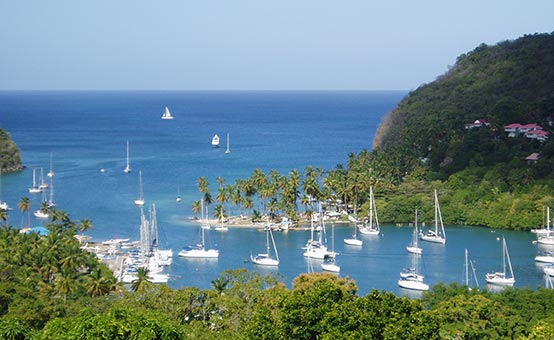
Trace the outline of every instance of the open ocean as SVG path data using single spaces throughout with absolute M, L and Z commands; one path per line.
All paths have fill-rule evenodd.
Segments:
M 308 164 L 328 170 L 346 162 L 348 154 L 371 148 L 374 135 L 382 117 L 405 96 L 407 92 L 247 92 L 155 92 L 145 91 L 85 92 L 0 92 L 0 127 L 8 131 L 21 150 L 26 171 L 2 175 L 2 199 L 12 207 L 9 223 L 20 228 L 24 222 L 16 203 L 24 196 L 32 198 L 32 210 L 39 209 L 41 197 L 26 190 L 32 183 L 32 168 L 43 168 L 45 175 L 50 169 L 50 152 L 53 156 L 55 203 L 75 220 L 90 218 L 95 228 L 87 233 L 96 241 L 117 237 L 137 240 L 139 236 L 140 210 L 132 203 L 139 193 L 139 169 L 142 173 L 146 211 L 151 204 L 156 204 L 161 248 L 172 248 L 176 257 L 170 269 L 170 287 L 194 286 L 211 289 L 210 282 L 226 269 L 248 268 L 263 273 L 280 273 L 288 287 L 299 273 L 321 271 L 318 260 L 307 261 L 302 255 L 302 247 L 310 236 L 308 230 L 274 234 L 281 259 L 279 269 L 268 269 L 245 262 L 250 255 L 264 250 L 265 234 L 257 229 L 230 229 L 226 232 L 208 231 L 207 244 L 220 250 L 218 260 L 195 260 L 179 258 L 177 254 L 182 247 L 199 241 L 199 225 L 190 222 L 192 202 L 201 198 L 195 181 L 202 175 L 208 179 L 212 194 L 217 195 L 217 177 L 223 177 L 229 185 L 239 178 L 248 178 L 256 167 L 267 173 L 274 169 L 285 175 L 295 168 L 302 173 Z M 441 282 L 462 282 L 464 270 L 464 248 L 468 247 L 481 286 L 485 286 L 484 273 L 501 270 L 501 236 L 506 237 L 516 277 L 516 287 L 535 287 L 546 284 L 541 267 L 535 264 L 534 257 L 540 249 L 531 242 L 536 238 L 532 233 L 490 230 L 485 228 L 447 226 L 448 243 L 444 245 L 425 243 L 422 264 L 426 282 L 431 285 Z M 338 224 L 335 228 L 335 250 L 342 254 L 337 259 L 342 275 L 355 279 L 363 296 L 373 289 L 382 289 L 400 294 L 410 294 L 397 286 L 399 272 L 410 264 L 405 248 L 411 239 L 412 228 L 384 225 L 380 237 L 361 236 L 365 244 L 359 248 L 344 245 L 342 240 L 352 233 L 352 225 Z M 131 174 L 124 174 L 127 139 L 130 144 Z M 221 138 L 221 148 L 213 149 L 210 140 L 216 132 Z M 170 108 L 174 120 L 160 120 L 165 106 Z M 225 155 L 226 133 L 230 134 L 231 154 Z M 183 199 L 180 204 L 175 201 L 178 191 Z M 34 226 L 45 223 L 32 217 Z

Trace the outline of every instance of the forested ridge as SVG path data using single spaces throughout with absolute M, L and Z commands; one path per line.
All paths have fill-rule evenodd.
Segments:
M 7 172 L 21 170 L 22 166 L 20 153 L 18 147 L 7 132 L 0 128 L 0 171 Z

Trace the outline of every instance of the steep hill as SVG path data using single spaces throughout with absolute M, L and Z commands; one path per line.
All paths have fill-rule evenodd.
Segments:
M 505 41 L 493 46 L 481 45 L 470 52 L 459 56 L 454 66 L 446 73 L 433 82 L 420 87 L 403 99 L 396 108 L 385 117 L 377 132 L 374 142 L 374 149 L 397 152 L 408 163 L 417 160 L 428 167 L 438 178 L 445 178 L 469 165 L 487 166 L 521 160 L 535 151 L 543 158 L 554 158 L 553 134 L 554 108 L 554 33 L 527 35 L 512 41 Z M 523 136 L 509 137 L 503 127 L 509 123 L 538 124 L 549 133 L 549 140 L 541 142 Z M 491 125 L 469 130 L 465 125 L 484 118 Z M 551 175 L 551 170 L 540 174 L 544 177 Z
M 0 170 L 3 172 L 17 171 L 22 169 L 21 158 L 19 149 L 15 143 L 11 138 L 9 134 L 2 129 L 0 129 Z

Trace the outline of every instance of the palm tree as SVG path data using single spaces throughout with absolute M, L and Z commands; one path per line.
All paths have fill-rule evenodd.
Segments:
M 99 268 L 95 270 L 90 274 L 87 286 L 87 294 L 92 297 L 108 295 L 113 287 L 113 282 L 109 279 L 104 276 L 102 270 Z
M 214 210 L 214 217 L 215 217 L 220 221 L 218 222 L 222 223 L 225 217 L 226 213 L 225 208 L 223 205 L 220 204 L 216 206 Z
M 0 220 L 5 221 L 3 222 L 7 221 L 8 217 L 8 215 L 7 210 L 3 209 L 0 208 Z
M 130 287 L 131 291 L 135 292 L 135 293 L 147 285 L 147 282 L 149 282 L 148 277 L 149 272 L 148 268 L 140 267 L 137 272 L 137 279 L 133 280 Z
M 199 200 L 195 201 L 194 201 L 192 205 L 192 211 L 196 214 L 198 214 L 201 210 L 201 201 Z
M 20 211 L 24 214 L 26 211 L 28 215 L 28 220 L 27 227 L 31 227 L 29 226 L 31 225 L 30 218 L 31 200 L 27 197 L 23 197 L 18 204 Z M 23 216 L 22 217 L 22 225 L 23 223 Z
M 227 287 L 230 283 L 230 279 L 221 277 L 211 281 L 211 284 L 214 289 L 218 294 L 223 295 L 227 288 Z
M 79 231 L 83 233 L 94 228 L 92 221 L 86 218 L 82 220 L 79 227 Z

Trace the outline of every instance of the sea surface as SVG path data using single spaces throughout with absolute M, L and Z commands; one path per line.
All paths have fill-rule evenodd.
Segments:
M 295 168 L 302 173 L 309 164 L 328 170 L 345 163 L 349 154 L 371 149 L 374 136 L 382 117 L 405 96 L 407 92 L 274 92 L 270 91 L 202 92 L 87 92 L 78 92 L 0 92 L 0 127 L 8 131 L 20 148 L 26 169 L 22 172 L 2 175 L 1 198 L 12 207 L 9 223 L 17 228 L 26 225 L 26 219 L 17 208 L 18 201 L 25 196 L 32 198 L 32 210 L 40 208 L 41 196 L 27 191 L 32 182 L 32 168 L 49 172 L 51 153 L 55 203 L 75 220 L 91 219 L 95 228 L 87 233 L 97 241 L 117 237 L 139 239 L 140 210 L 132 203 L 139 194 L 139 169 L 142 173 L 145 210 L 155 204 L 162 248 L 172 248 L 175 254 L 173 265 L 169 269 L 171 287 L 195 286 L 208 289 L 221 272 L 228 269 L 246 268 L 260 272 L 280 274 L 288 287 L 300 273 L 321 272 L 320 261 L 304 259 L 302 247 L 310 236 L 308 230 L 274 234 L 281 261 L 279 268 L 268 269 L 246 262 L 251 253 L 265 252 L 265 234 L 262 230 L 230 228 L 227 232 L 209 231 L 206 236 L 207 244 L 220 250 L 218 260 L 193 260 L 176 257 L 181 247 L 200 241 L 199 225 L 191 221 L 193 201 L 201 199 L 196 182 L 201 175 L 208 179 L 212 193 L 217 194 L 217 178 L 222 177 L 230 185 L 240 178 L 248 178 L 257 167 L 267 173 L 274 169 L 285 175 Z M 447 226 L 447 245 L 424 243 L 420 265 L 429 285 L 441 282 L 464 282 L 464 249 L 468 248 L 481 288 L 486 273 L 501 270 L 501 237 L 506 237 L 516 278 L 515 286 L 535 288 L 546 284 L 540 266 L 535 264 L 534 257 L 541 249 L 533 243 L 534 235 L 526 232 L 500 231 L 468 226 Z M 391 291 L 401 295 L 415 295 L 397 287 L 400 270 L 411 265 L 411 259 L 404 248 L 411 240 L 412 228 L 385 224 L 379 237 L 358 236 L 365 241 L 362 247 L 347 246 L 342 241 L 353 233 L 353 226 L 348 224 L 327 225 L 327 240 L 340 254 L 336 261 L 341 267 L 340 276 L 356 279 L 361 296 L 375 289 Z M 131 174 L 124 174 L 127 140 L 130 145 Z M 211 138 L 216 132 L 221 138 L 221 148 L 211 148 Z M 166 105 L 171 110 L 174 120 L 160 120 Z M 226 133 L 230 136 L 230 154 L 225 154 Z M 36 226 L 46 223 L 32 216 L 32 224 Z M 176 203 L 178 193 L 183 201 Z

